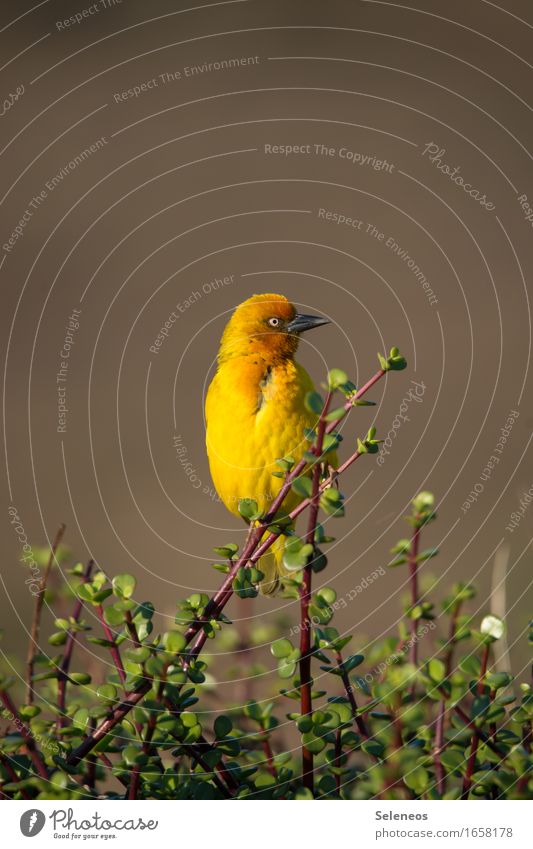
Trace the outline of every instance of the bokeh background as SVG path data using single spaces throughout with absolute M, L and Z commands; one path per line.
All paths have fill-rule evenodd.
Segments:
M 1 265 L 4 441 L 2 500 L 2 645 L 9 663 L 23 657 L 33 602 L 8 508 L 15 507 L 31 547 L 46 545 L 62 521 L 74 560 L 93 559 L 110 574 L 131 570 L 138 579 L 137 598 L 154 600 L 160 623 L 173 621 L 177 599 L 194 590 L 213 592 L 221 576 L 211 569 L 213 546 L 243 539 L 244 530 L 215 498 L 204 450 L 203 398 L 213 371 L 220 334 L 234 306 L 255 292 L 282 292 L 305 311 L 326 314 L 333 322 L 302 339 L 299 356 L 318 383 L 332 366 L 344 368 L 358 385 L 376 371 L 376 352 L 398 344 L 410 367 L 380 384 L 371 395 L 377 407 L 356 409 L 344 431 L 346 447 L 375 422 L 391 447 L 382 464 L 367 457 L 346 474 L 347 518 L 332 521 L 329 570 L 317 577 L 344 597 L 390 557 L 389 549 L 405 531 L 403 516 L 420 488 L 436 493 L 439 518 L 425 536 L 442 554 L 423 568 L 434 577 L 433 598 L 441 598 L 453 580 L 474 580 L 480 590 L 472 610 L 505 610 L 513 672 L 518 674 L 529 661 L 523 633 L 531 616 L 531 507 L 511 530 L 512 515 L 533 483 L 531 456 L 532 410 L 530 281 L 533 269 L 532 225 L 525 203 L 533 205 L 531 71 L 533 17 L 528 0 L 377 2 L 373 0 L 230 0 L 226 2 L 40 2 L 4 2 L 0 14 L 3 113 L 1 118 L 2 210 Z M 396 633 L 406 574 L 390 569 L 337 613 L 338 628 L 356 635 L 354 649 L 363 652 L 377 635 Z M 279 598 L 231 608 L 242 629 L 277 618 L 287 630 L 299 617 L 294 604 Z M 69 318 L 79 310 L 64 383 L 57 383 Z M 441 162 L 479 193 L 473 198 L 429 157 L 433 149 Z M 58 432 L 58 385 L 66 389 L 64 432 Z M 179 314 L 159 346 L 154 343 L 172 312 Z M 494 452 L 510 415 L 514 417 L 501 453 Z M 326 211 L 356 220 L 356 226 L 325 219 Z M 393 423 L 407 396 L 408 413 L 394 432 Z M 225 686 L 235 698 L 240 684 L 228 673 Z M 8 240 L 28 209 L 21 235 L 10 245 Z M 92 649 L 87 645 L 82 663 L 90 668 Z

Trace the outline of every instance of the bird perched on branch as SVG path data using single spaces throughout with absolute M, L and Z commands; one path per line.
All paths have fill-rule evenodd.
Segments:
M 315 388 L 310 376 L 294 359 L 301 333 L 328 323 L 328 319 L 320 316 L 299 314 L 286 297 L 276 294 L 260 294 L 251 297 L 236 308 L 223 333 L 219 350 L 217 372 L 210 385 L 206 400 L 206 442 L 211 474 L 219 497 L 232 513 L 239 516 L 239 501 L 253 498 L 262 514 L 266 512 L 284 482 L 272 473 L 281 471 L 276 461 L 289 455 L 298 462 L 309 447 L 304 431 L 316 425 L 317 416 L 305 407 L 305 396 Z M 266 594 L 274 593 L 279 585 L 279 580 L 286 572 L 283 565 L 283 549 L 286 538 L 282 535 L 258 563 L 263 576 L 261 591 Z M 290 491 L 284 503 L 283 512 L 288 514 L 299 502 L 302 496 Z

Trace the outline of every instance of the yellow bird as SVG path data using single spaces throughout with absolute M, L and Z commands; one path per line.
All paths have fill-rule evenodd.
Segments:
M 294 360 L 300 333 L 330 322 L 324 317 L 299 314 L 285 296 L 275 294 L 260 294 L 251 297 L 236 308 L 223 333 L 219 350 L 217 372 L 210 385 L 206 399 L 206 440 L 210 469 L 215 488 L 226 507 L 235 515 L 239 515 L 239 500 L 248 498 L 256 501 L 261 512 L 266 512 L 284 481 L 271 473 L 281 470 L 276 460 L 290 455 L 298 462 L 309 445 L 304 435 L 305 429 L 316 426 L 317 416 L 307 410 L 304 401 L 306 394 L 314 389 L 314 384 L 305 369 Z M 280 537 L 270 551 L 262 557 L 259 566 L 265 577 L 260 588 L 265 595 L 273 593 L 278 589 L 280 577 L 286 574 L 282 561 L 284 537 Z M 283 504 L 287 513 L 299 503 L 301 497 L 291 491 Z

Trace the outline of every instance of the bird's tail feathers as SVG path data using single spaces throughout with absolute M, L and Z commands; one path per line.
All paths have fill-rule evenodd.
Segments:
M 264 576 L 260 585 L 260 592 L 264 595 L 275 595 L 281 587 L 281 579 L 289 574 L 283 563 L 283 554 L 286 541 L 286 537 L 282 534 L 272 545 L 269 549 L 260 559 L 258 563 L 258 567 Z M 266 532 L 264 539 L 269 535 Z

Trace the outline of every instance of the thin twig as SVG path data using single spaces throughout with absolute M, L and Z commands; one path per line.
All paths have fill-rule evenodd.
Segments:
M 87 767 L 86 784 L 89 789 L 93 791 L 95 790 L 96 776 L 96 758 L 93 752 L 87 759 Z M 95 726 L 95 721 L 92 717 L 90 720 L 90 730 L 94 732 Z
M 227 786 L 230 792 L 238 790 L 239 783 L 231 771 L 226 765 L 222 757 L 219 762 L 215 767 L 216 772 Z M 216 747 L 207 741 L 204 736 L 200 736 L 197 745 L 196 743 L 197 748 L 204 747 L 204 751 L 213 751 Z
M 522 744 L 526 752 L 529 756 L 531 755 L 533 739 L 533 732 L 531 720 L 527 720 L 522 726 Z M 519 780 L 517 787 L 519 793 L 524 793 L 528 790 L 528 785 L 531 774 L 529 770 L 526 770 Z
M 265 754 L 267 763 L 267 768 L 273 777 L 277 779 L 277 770 L 274 761 L 273 754 L 268 736 L 263 741 L 263 750 Z
M 225 784 L 224 784 L 215 771 L 210 768 L 203 758 L 201 753 L 198 751 L 197 747 L 192 745 L 188 747 L 194 760 L 201 766 L 205 773 L 209 775 L 222 794 L 227 798 L 231 798 L 233 794 Z
M 68 680 L 68 673 L 76 638 L 74 629 L 69 629 L 62 660 L 58 672 L 58 714 L 57 725 L 58 729 L 62 728 L 66 723 L 66 688 Z M 81 584 L 87 583 L 90 579 L 94 564 L 94 560 L 90 560 L 87 565 L 83 574 Z M 78 598 L 73 611 L 72 618 L 75 622 L 78 622 L 83 606 L 83 602 Z
M 106 768 L 108 768 L 111 772 L 113 768 L 113 764 L 111 760 L 107 756 L 104 752 L 100 752 L 96 755 L 102 762 Z M 127 788 L 129 787 L 129 783 L 126 779 L 119 775 L 116 775 L 117 779 L 123 786 Z
M 302 716 L 312 714 L 312 689 L 311 662 L 312 648 L 311 643 L 312 629 L 309 617 L 309 610 L 312 588 L 312 566 L 310 561 L 304 568 L 300 592 L 300 658 L 299 662 L 300 678 L 300 711 Z M 318 458 L 313 467 L 312 480 L 312 492 L 310 500 L 309 518 L 305 541 L 314 548 L 319 508 L 320 480 L 320 464 L 317 460 L 322 454 L 326 423 L 325 419 L 331 402 L 331 392 L 328 392 L 317 426 L 316 444 L 313 449 L 313 453 Z M 302 779 L 304 785 L 312 794 L 314 790 L 313 754 L 306 746 L 302 744 Z
M 56 553 L 64 534 L 66 528 L 65 524 L 61 524 L 57 532 L 52 544 L 47 565 L 39 586 L 39 591 L 36 595 L 34 612 L 31 627 L 26 666 L 27 705 L 33 704 L 33 677 L 34 673 L 35 657 L 38 651 L 38 643 L 39 637 L 41 616 L 47 582 L 55 557 Z
M 446 773 L 442 762 L 441 755 L 444 748 L 444 729 L 445 707 L 445 701 L 440 701 L 435 730 L 435 743 L 433 751 L 433 755 L 435 770 L 435 774 L 437 781 L 437 792 L 442 799 L 446 789 Z
M 341 652 L 336 652 L 336 658 L 337 666 L 341 673 L 341 678 L 346 696 L 350 704 L 352 715 L 360 733 L 366 740 L 370 739 L 370 734 L 363 717 L 358 713 L 358 706 L 353 692 L 353 688 L 350 683 L 348 674 L 345 667 Z
M 502 760 L 507 758 L 507 753 L 486 735 L 481 729 L 476 727 L 474 722 L 470 719 L 464 710 L 458 704 L 454 705 L 454 709 L 457 714 L 463 721 L 468 726 L 472 729 L 476 728 L 480 740 L 482 742 L 502 758 Z
M 335 745 L 335 757 L 334 761 L 336 769 L 335 777 L 335 781 L 336 791 L 340 798 L 341 784 L 341 778 L 340 769 L 342 754 L 342 733 L 339 727 L 336 732 Z
M 484 682 L 487 672 L 488 665 L 490 656 L 490 645 L 487 641 L 484 646 L 484 649 L 482 657 L 480 673 L 478 682 L 477 687 L 477 691 L 478 695 L 483 695 L 484 687 Z
M 96 612 L 106 636 L 106 640 L 110 643 L 109 650 L 122 685 L 125 686 L 126 676 L 119 649 L 116 643 L 114 635 L 110 628 L 107 624 L 104 617 L 104 612 L 102 606 L 98 605 L 96 608 Z
M 146 679 L 139 686 L 137 690 L 127 694 L 125 698 L 114 707 L 111 713 L 92 734 L 85 738 L 82 742 L 70 755 L 67 760 L 68 765 L 75 765 L 81 761 L 94 747 L 99 742 L 135 707 L 142 701 L 146 694 L 151 688 L 152 684 L 151 680 Z
M 469 724 L 472 730 L 471 751 L 467 763 L 462 790 L 461 799 L 468 800 L 473 781 L 472 775 L 475 771 L 477 752 L 480 739 L 480 735 L 479 730 L 475 724 L 471 722 Z M 490 650 L 490 643 L 485 643 L 482 657 L 480 673 L 476 688 L 478 695 L 482 695 L 484 688 L 484 679 L 486 675 L 488 665 Z
M 476 759 L 479 742 L 479 735 L 477 729 L 473 729 L 473 736 L 471 744 L 471 749 L 467 764 L 466 770 L 464 778 L 461 796 L 461 800 L 468 800 L 473 781 L 472 777 L 475 770 Z
M 411 598 L 411 607 L 413 611 L 419 605 L 418 572 L 418 563 L 417 561 L 419 549 L 420 534 L 421 528 L 416 526 L 414 527 L 411 543 L 411 548 L 408 557 L 410 576 Z M 410 625 L 411 637 L 409 651 L 409 660 L 416 668 L 418 664 L 418 647 L 417 628 L 419 619 L 411 616 Z
M 133 769 L 127 795 L 128 800 L 132 800 L 137 799 L 140 781 L 140 768 L 137 764 Z
M 444 750 L 444 738 L 446 707 L 444 698 L 439 704 L 438 714 L 436 722 L 435 735 L 435 745 L 433 753 L 437 783 L 437 790 L 441 798 L 442 798 L 446 791 L 446 773 L 441 758 L 442 751 Z M 454 605 L 450 620 L 450 627 L 445 658 L 446 679 L 451 674 L 454 650 L 456 642 L 457 624 L 460 611 L 462 605 L 460 601 Z
M 141 647 L 141 643 L 139 639 L 135 625 L 132 618 L 131 611 L 127 610 L 125 613 L 126 626 L 131 639 L 135 647 L 137 648 Z

